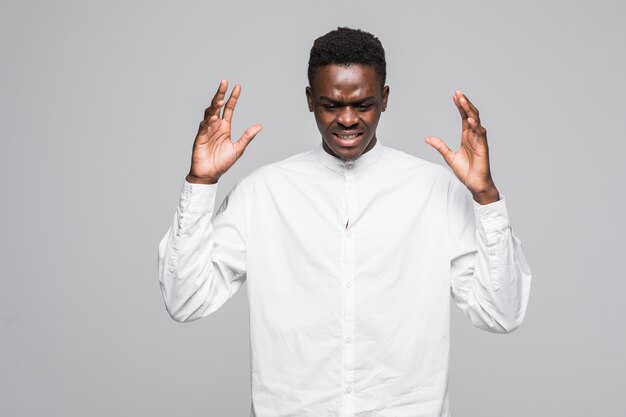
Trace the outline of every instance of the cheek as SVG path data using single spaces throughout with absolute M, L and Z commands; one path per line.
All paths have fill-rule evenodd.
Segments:
M 368 115 L 365 117 L 363 119 L 367 125 L 371 127 L 375 127 L 377 125 L 380 118 L 381 113 L 380 112 L 376 112 Z
M 315 116 L 316 122 L 320 130 L 327 127 L 332 123 L 333 119 L 333 117 L 327 114 L 323 113 L 315 113 Z

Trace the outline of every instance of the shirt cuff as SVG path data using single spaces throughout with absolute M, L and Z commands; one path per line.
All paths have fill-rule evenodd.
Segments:
M 185 179 L 182 187 L 179 204 L 181 212 L 192 211 L 197 212 L 208 211 L 212 211 L 214 206 L 218 185 L 217 183 L 213 184 L 202 184 L 190 183 Z
M 499 194 L 500 200 L 488 204 L 482 205 L 473 200 L 473 206 L 477 221 L 477 226 L 484 231 L 489 244 L 497 243 L 497 237 L 505 230 L 509 227 L 509 222 L 508 211 L 506 205 L 505 195 Z

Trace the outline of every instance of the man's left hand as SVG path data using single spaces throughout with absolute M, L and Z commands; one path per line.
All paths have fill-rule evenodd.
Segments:
M 482 205 L 491 203 L 499 200 L 499 193 L 494 184 L 490 171 L 488 148 L 486 130 L 481 124 L 478 110 L 460 90 L 456 90 L 453 100 L 460 113 L 462 121 L 462 130 L 461 147 L 458 152 L 453 152 L 442 139 L 432 136 L 427 137 L 425 141 L 439 152 L 458 178 L 471 192 L 475 201 Z

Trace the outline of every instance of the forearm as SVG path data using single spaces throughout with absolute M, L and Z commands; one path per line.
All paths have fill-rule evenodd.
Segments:
M 159 244 L 158 257 L 159 281 L 167 311 L 174 320 L 181 322 L 195 320 L 217 309 L 223 303 L 221 299 L 227 295 L 228 289 L 216 281 L 220 279 L 213 266 L 214 233 L 211 221 L 214 208 L 217 185 L 194 187 L 185 181 L 172 224 Z
M 465 255 L 465 259 L 458 259 L 455 264 L 457 280 L 453 285 L 453 294 L 457 303 L 470 319 L 475 326 L 495 333 L 510 333 L 521 325 L 526 311 L 530 289 L 531 273 L 519 240 L 514 234 L 509 224 L 505 201 L 498 201 L 492 204 L 482 206 L 474 205 L 476 218 L 476 253 Z

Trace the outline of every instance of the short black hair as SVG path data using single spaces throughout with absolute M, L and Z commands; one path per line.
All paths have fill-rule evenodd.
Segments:
M 308 68 L 308 80 L 311 87 L 313 86 L 313 80 L 319 68 L 328 65 L 347 65 L 356 64 L 370 66 L 374 67 L 381 82 L 381 88 L 385 85 L 386 75 L 386 62 L 384 49 L 379 39 L 372 34 L 359 29 L 354 29 L 346 27 L 339 27 L 335 30 L 331 31 L 315 40 L 310 52 Z

